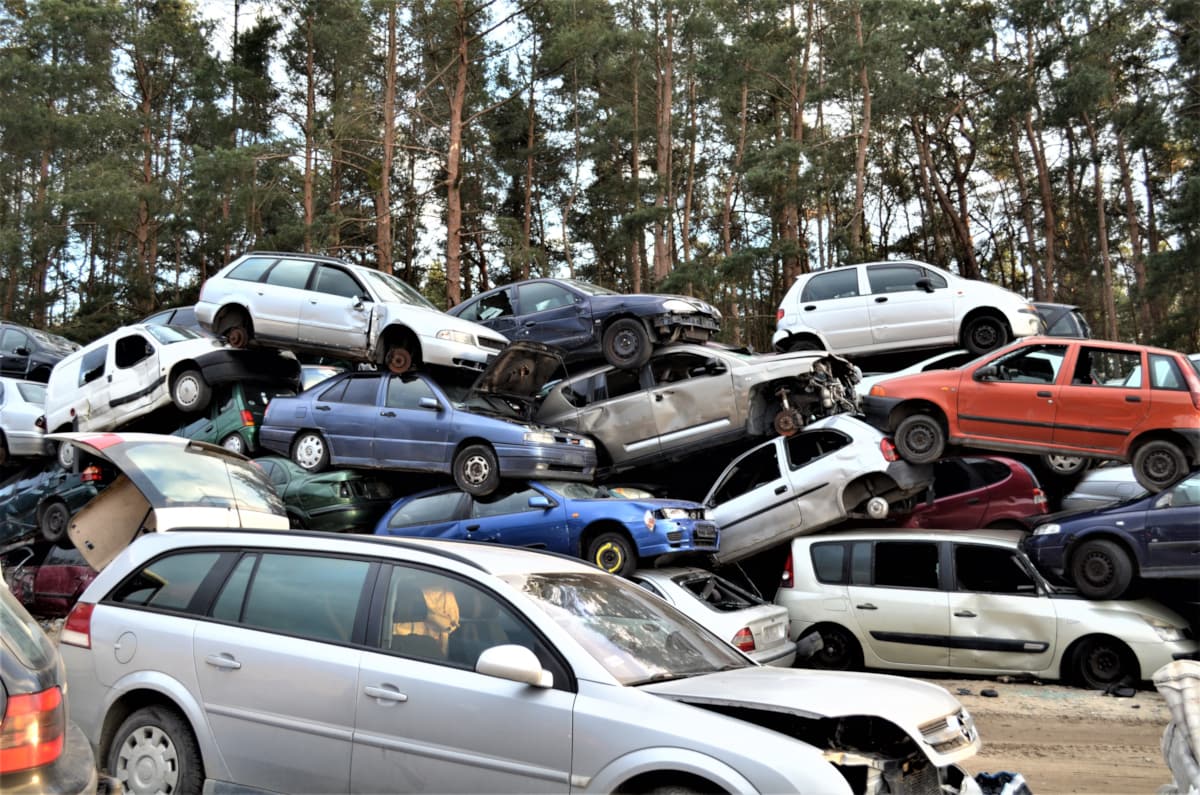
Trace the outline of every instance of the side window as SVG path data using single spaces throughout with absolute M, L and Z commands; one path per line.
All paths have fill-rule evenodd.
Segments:
M 131 367 L 146 359 L 154 353 L 154 349 L 150 342 L 140 335 L 135 334 L 125 336 L 117 340 L 114 347 L 114 363 L 117 368 L 122 369 Z
M 370 567 L 367 561 L 327 557 L 274 553 L 264 553 L 249 582 L 241 612 L 240 624 L 318 640 L 347 642 L 351 640 L 356 617 Z M 222 609 L 233 609 L 221 604 Z
M 9 329 L 4 332 L 2 349 L 6 352 L 15 353 L 20 349 L 31 350 L 33 346 L 29 337 L 21 331 L 14 329 Z
M 333 384 L 318 396 L 318 401 L 335 402 L 341 402 L 349 383 L 353 379 L 345 378 Z
M 860 295 L 858 284 L 858 272 L 855 267 L 834 270 L 811 277 L 803 289 L 800 300 L 802 303 L 840 298 L 853 297 Z
M 119 603 L 181 611 L 187 609 L 211 570 L 220 557 L 220 553 L 213 551 L 179 553 L 161 558 L 147 565 L 119 585 L 109 596 L 110 600 Z
M 98 379 L 104 375 L 108 346 L 104 345 L 83 354 L 81 358 L 80 376 L 78 382 L 79 387 Z
M 871 266 L 867 268 L 868 280 L 872 294 L 918 291 L 916 281 L 925 275 L 924 269 L 916 266 L 898 265 L 888 265 L 884 266 Z
M 471 518 L 480 518 L 527 512 L 542 512 L 543 508 L 531 508 L 528 503 L 530 498 L 542 495 L 531 487 L 507 493 L 500 491 L 486 497 L 477 497 L 473 499 L 470 514 Z
M 416 499 L 408 503 L 390 517 L 387 527 L 396 528 L 450 520 L 456 516 L 458 505 L 462 497 L 460 491 L 454 490 L 431 495 Z
M 274 258 L 262 258 L 254 257 L 246 260 L 233 269 L 226 278 L 256 282 L 261 280 L 262 276 L 275 260 Z
M 948 282 L 942 275 L 926 268 L 921 268 L 922 276 L 930 281 L 931 286 L 935 289 L 943 289 L 948 287 Z
M 641 387 L 639 372 L 635 370 L 613 369 L 601 375 L 604 380 L 602 390 L 599 386 L 596 391 L 604 394 L 596 394 L 596 400 L 612 399 L 639 391 Z
M 822 543 L 811 546 L 811 556 L 813 568 L 816 578 L 820 582 L 830 584 L 846 584 L 846 579 L 844 574 L 846 557 L 846 545 L 841 543 Z
M 786 442 L 789 464 L 792 469 L 798 469 L 827 454 L 843 447 L 850 443 L 850 438 L 837 432 L 822 430 L 803 432 L 786 438 Z
M 1009 466 L 998 461 L 987 459 L 978 459 L 973 461 L 973 468 L 977 476 L 982 479 L 983 484 L 989 486 L 1003 481 L 1012 476 L 1012 471 Z
M 993 364 L 999 380 L 1023 383 L 1048 384 L 1056 381 L 1067 350 L 1066 346 L 1054 345 L 1040 345 L 1023 348 L 997 360 Z
M 871 581 L 871 576 L 873 545 L 868 541 L 853 542 L 851 554 L 851 583 L 857 585 L 869 585 Z
M 327 265 L 319 265 L 316 279 L 315 290 L 319 292 L 349 298 L 360 297 L 366 293 L 350 274 L 338 268 Z
M 386 406 L 391 408 L 410 409 L 418 409 L 421 398 L 435 397 L 432 390 L 425 381 L 412 376 L 392 375 L 389 380 L 386 398 Z
M 938 588 L 938 547 L 936 543 L 926 542 L 915 542 L 883 541 L 876 544 L 875 555 L 874 586 L 932 589 Z
M 272 285 L 298 289 L 304 289 L 307 284 L 314 263 L 300 260 L 286 260 L 281 260 L 267 273 L 265 282 Z
M 694 372 L 698 378 L 716 374 L 720 372 L 725 372 L 724 368 L 707 369 L 710 358 L 691 353 L 672 353 L 656 357 L 651 363 L 651 370 L 656 385 L 671 383 L 686 380 L 693 377 Z
M 667 598 L 655 583 L 635 576 L 633 579 L 638 585 L 657 596 L 665 600 Z
M 1160 354 L 1150 354 L 1151 384 L 1152 389 L 1177 390 L 1187 390 L 1187 384 L 1175 360 L 1168 356 Z
M 733 470 L 725 477 L 724 482 L 714 491 L 714 503 L 720 504 L 744 494 L 759 486 L 769 483 L 781 477 L 776 444 L 770 444 L 746 455 L 738 461 Z
M 353 377 L 346 380 L 345 392 L 341 395 L 339 402 L 361 405 L 372 405 L 376 404 L 379 387 L 379 380 L 377 376 L 371 375 L 363 377 Z
M 242 618 L 242 607 L 244 603 L 246 590 L 259 559 L 258 554 L 246 554 L 238 562 L 224 584 L 213 605 L 210 614 L 213 618 L 233 622 L 240 622 Z
M 1136 351 L 1126 351 L 1087 346 L 1081 346 L 1071 380 L 1071 384 L 1134 388 L 1140 388 L 1143 383 L 1141 368 L 1141 353 Z
M 476 315 L 473 319 L 484 321 L 501 317 L 510 316 L 514 314 L 511 288 L 506 288 L 485 296 L 478 301 L 473 308 Z
M 1016 557 L 1010 550 L 980 545 L 956 544 L 954 554 L 956 590 L 974 592 L 1036 595 L 1036 586 L 1034 580 L 1020 565 Z
M 973 490 L 976 486 L 972 479 L 965 461 L 953 459 L 942 459 L 934 463 L 934 478 L 933 485 L 934 493 L 937 498 L 947 497 Z
M 518 289 L 518 301 L 522 314 L 529 314 L 559 307 L 570 306 L 574 304 L 574 294 L 555 284 L 547 282 L 534 282 L 522 285 Z

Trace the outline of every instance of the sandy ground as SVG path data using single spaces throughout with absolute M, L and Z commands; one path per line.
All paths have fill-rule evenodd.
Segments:
M 1170 716 L 1163 697 L 1154 689 L 1139 689 L 1133 697 L 1119 698 L 1092 691 L 1057 685 L 983 680 L 930 679 L 955 694 L 975 718 L 982 740 L 981 752 L 963 765 L 972 773 L 1007 771 L 1020 773 L 1034 794 L 1059 793 L 1151 794 L 1173 781 L 1159 747 Z M 979 693 L 987 688 L 997 691 L 997 697 L 984 697 Z

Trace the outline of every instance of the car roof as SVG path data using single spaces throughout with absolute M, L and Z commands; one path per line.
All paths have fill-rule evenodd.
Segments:
M 798 537 L 793 542 L 813 542 L 837 540 L 940 541 L 969 541 L 1016 546 L 1027 533 L 1019 530 L 975 529 L 969 530 L 943 530 L 939 529 L 905 530 L 886 528 L 873 529 L 865 528 L 850 528 L 843 530 L 822 532 Z
M 1170 349 L 1138 344 L 1092 338 L 1076 338 L 1035 335 L 1021 338 L 1004 350 L 1011 350 L 1018 346 L 1024 346 L 1032 344 L 1074 345 L 1085 345 L 1089 347 L 1102 347 L 1130 351 L 1145 351 L 1158 354 L 1184 356 L 1180 352 Z

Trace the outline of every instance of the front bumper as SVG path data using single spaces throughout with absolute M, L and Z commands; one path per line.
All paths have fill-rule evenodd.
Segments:
M 478 345 L 467 345 L 449 340 L 445 340 L 429 336 L 421 336 L 420 341 L 422 357 L 425 364 L 464 368 L 472 370 L 483 371 L 500 351 L 501 347 L 491 348 Z
M 1065 569 L 1067 539 L 1060 534 L 1051 536 L 1027 536 L 1020 544 L 1022 550 L 1037 569 L 1061 579 Z M 1038 539 L 1037 543 L 1031 543 L 1034 539 Z
M 677 330 L 682 338 L 692 341 L 706 341 L 720 330 L 720 322 L 709 314 L 698 313 L 663 313 L 652 318 L 652 324 L 658 336 L 663 337 L 671 337 Z
M 706 520 L 686 519 L 675 519 L 669 520 L 657 519 L 653 531 L 647 530 L 644 524 L 630 525 L 631 536 L 637 541 L 639 557 L 646 558 L 672 553 L 692 552 L 713 553 L 719 550 L 719 534 L 714 523 Z
M 501 477 L 508 479 L 555 479 L 591 482 L 594 478 L 597 462 L 595 449 L 569 444 L 550 445 L 495 445 Z

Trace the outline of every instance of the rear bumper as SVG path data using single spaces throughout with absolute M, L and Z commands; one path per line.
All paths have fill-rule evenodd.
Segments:
M 869 424 L 886 433 L 890 433 L 893 429 L 889 427 L 889 419 L 894 408 L 900 403 L 902 399 L 868 395 L 862 399 L 864 418 Z
M 0 776 L 0 791 L 7 795 L 92 795 L 97 792 L 99 778 L 93 750 L 83 732 L 75 722 L 69 721 L 67 729 L 67 735 L 63 754 L 51 765 L 31 771 Z
M 205 381 L 211 385 L 236 381 L 253 380 L 261 381 L 266 380 L 290 383 L 299 386 L 300 366 L 297 359 L 266 349 L 223 349 L 195 358 Z
M 752 653 L 748 655 L 761 665 L 781 667 L 790 667 L 794 664 L 797 654 L 796 643 L 789 641 L 780 648 L 762 652 Z

